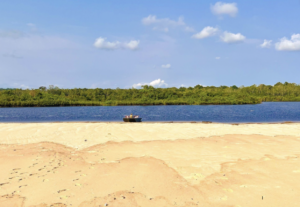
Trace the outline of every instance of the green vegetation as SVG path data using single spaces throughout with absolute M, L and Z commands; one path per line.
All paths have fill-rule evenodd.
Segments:
M 212 104 L 256 104 L 265 101 L 300 101 L 300 85 L 292 83 L 279 83 L 273 86 L 262 84 L 258 86 L 254 85 L 248 87 L 240 86 L 242 87 L 233 86 L 229 87 L 225 86 L 216 87 L 212 86 L 204 87 L 200 85 L 187 88 L 183 87 L 177 88 L 155 88 L 151 86 L 143 86 L 142 89 L 99 89 L 101 88 L 93 89 L 61 89 L 51 86 L 47 89 L 45 86 L 38 89 L 27 90 L 17 89 L 0 89 L 0 107 L 17 107 L 40 106 L 80 106 L 125 105 L 189 105 Z

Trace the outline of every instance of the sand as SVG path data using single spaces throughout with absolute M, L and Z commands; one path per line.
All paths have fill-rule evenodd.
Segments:
M 2 123 L 0 129 L 0 207 L 39 207 L 78 206 L 82 207 L 123 206 L 133 207 L 142 206 L 233 206 L 237 207 L 258 206 L 300 206 L 300 124 L 296 123 L 288 124 L 242 124 L 238 125 L 224 124 L 178 123 L 32 123 L 28 124 L 20 123 Z

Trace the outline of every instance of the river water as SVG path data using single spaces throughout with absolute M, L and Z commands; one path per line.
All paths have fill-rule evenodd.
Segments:
M 203 121 L 207 121 L 227 123 L 270 122 L 280 122 L 289 121 L 300 122 L 300 102 L 265 102 L 261 104 L 251 105 L 182 105 L 160 106 L 94 106 L 72 107 L 52 107 L 8 108 L 0 108 L 0 122 L 67 122 L 90 121 L 100 121 L 104 122 L 108 121 L 117 122 L 121 122 L 124 115 L 128 115 L 132 113 L 141 117 L 143 122 L 157 122 L 182 121 L 186 122 L 195 121 L 199 122 Z

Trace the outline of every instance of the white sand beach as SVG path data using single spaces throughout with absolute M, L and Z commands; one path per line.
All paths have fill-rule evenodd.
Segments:
M 299 206 L 300 200 L 300 124 L 296 123 L 282 124 L 244 124 L 234 125 L 230 124 L 176 123 L 0 123 L 0 206 L 32 207 L 69 206 L 91 207 L 108 206 L 232 206 L 238 207 L 267 206 Z

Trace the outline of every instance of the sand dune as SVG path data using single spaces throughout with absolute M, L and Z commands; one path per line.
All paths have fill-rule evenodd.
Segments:
M 78 206 L 82 207 L 123 206 L 133 207 L 142 206 L 234 206 L 238 207 L 257 206 L 299 206 L 300 200 L 300 147 L 299 124 L 252 124 L 248 125 L 204 124 L 181 123 L 165 124 L 72 123 L 48 123 L 46 124 L 0 124 L 0 161 L 1 165 L 0 178 L 0 207 L 47 207 Z

